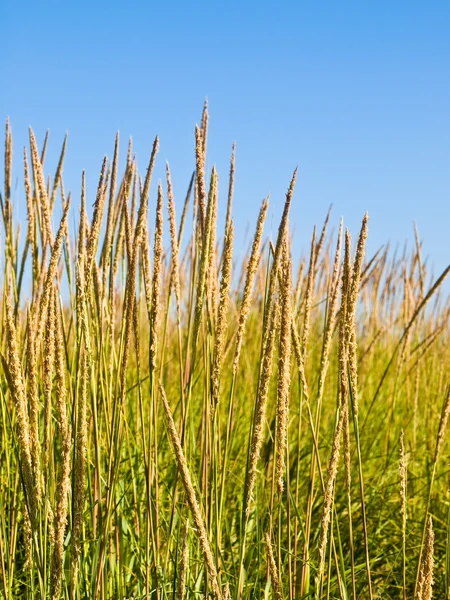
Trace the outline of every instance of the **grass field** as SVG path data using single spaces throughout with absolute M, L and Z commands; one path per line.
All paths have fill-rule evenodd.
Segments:
M 208 116 L 206 108 L 196 134 L 196 169 L 184 197 L 177 198 L 176 211 L 168 166 L 166 182 L 150 185 L 159 143 L 155 140 L 147 169 L 139 176 L 131 147 L 120 156 L 117 137 L 112 161 L 103 162 L 91 219 L 86 212 L 95 195 L 82 184 L 81 200 L 69 197 L 63 186 L 64 145 L 55 175 L 46 173 L 45 149 L 32 134 L 23 158 L 15 148 L 13 173 L 23 173 L 23 185 L 12 195 L 12 133 L 7 123 L 1 240 L 2 294 L 1 298 L 0 441 L 0 593 L 4 598 L 137 599 L 230 598 L 329 599 L 450 598 L 450 519 L 447 423 L 450 410 L 449 300 L 442 285 L 448 271 L 433 279 L 422 259 L 418 236 L 412 250 L 396 255 L 386 246 L 373 256 L 365 256 L 368 216 L 352 239 L 344 226 L 330 234 L 327 222 L 312 233 L 309 255 L 300 257 L 291 254 L 289 210 L 294 193 L 295 172 L 289 185 L 277 236 L 271 241 L 263 229 L 269 201 L 264 200 L 253 224 L 254 238 L 243 261 L 233 259 L 233 153 L 228 181 L 221 184 L 221 197 L 228 197 L 226 222 L 217 227 L 218 175 L 205 169 Z M 27 222 L 13 219 L 13 197 L 27 209 Z M 69 214 L 78 221 L 76 240 L 67 235 Z

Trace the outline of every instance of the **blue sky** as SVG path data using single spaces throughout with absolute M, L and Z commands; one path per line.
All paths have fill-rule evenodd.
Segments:
M 307 249 L 313 224 L 321 224 L 329 205 L 333 202 L 333 224 L 337 224 L 341 214 L 355 236 L 364 211 L 370 214 L 369 252 L 390 239 L 393 244 L 412 239 L 412 223 L 416 220 L 426 253 L 438 272 L 450 261 L 448 235 L 450 212 L 450 2 L 381 1 L 375 2 L 140 2 L 17 2 L 2 0 L 0 11 L 2 50 L 0 54 L 0 119 L 10 116 L 15 140 L 15 175 L 21 177 L 21 148 L 26 142 L 29 124 L 41 140 L 47 128 L 51 129 L 47 169 L 54 168 L 65 131 L 70 133 L 64 176 L 65 184 L 78 198 L 81 169 L 86 168 L 92 202 L 103 154 L 111 156 L 115 132 L 120 129 L 123 158 L 128 136 L 132 135 L 141 170 L 146 166 L 154 135 L 160 135 L 160 153 L 152 193 L 154 205 L 157 178 L 162 176 L 166 158 L 170 163 L 177 197 L 181 203 L 194 163 L 194 127 L 206 96 L 210 107 L 209 169 L 215 162 L 219 171 L 223 217 L 231 144 L 237 142 L 237 163 L 234 214 L 238 238 L 243 241 L 247 224 L 253 225 L 262 198 L 271 193 L 269 228 L 277 225 L 291 173 L 298 164 L 299 175 L 291 219 L 298 247 Z M 15 197 L 23 198 L 21 179 Z

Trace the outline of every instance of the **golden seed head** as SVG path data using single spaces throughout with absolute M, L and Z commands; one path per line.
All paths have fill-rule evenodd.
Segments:
M 255 276 L 260 258 L 260 247 L 264 224 L 268 207 L 268 200 L 264 199 L 258 217 L 256 229 L 253 240 L 251 252 L 247 267 L 243 296 L 239 312 L 239 319 L 233 363 L 233 377 L 237 372 L 246 323 L 250 308 L 251 299 Z
M 217 321 L 215 336 L 212 381 L 212 403 L 214 410 L 219 402 L 219 392 L 221 368 L 223 359 L 225 336 L 227 327 L 227 323 L 229 300 L 229 294 L 231 282 L 233 249 L 234 229 L 231 221 L 225 236 L 224 256 L 223 257 Z
M 171 277 L 174 287 L 176 303 L 177 319 L 178 324 L 180 324 L 181 316 L 181 309 L 180 305 L 181 301 L 181 293 L 179 271 L 179 252 L 176 226 L 175 205 L 173 194 L 170 171 L 169 164 L 166 163 L 167 192 L 168 200 L 169 223 L 172 255 L 172 266 Z
M 277 600 L 283 600 L 282 587 L 280 577 L 273 553 L 272 544 L 271 546 L 270 536 L 266 533 L 266 544 L 268 556 L 269 569 L 272 585 L 274 597 Z
M 159 316 L 161 278 L 163 247 L 163 195 L 161 182 L 158 183 L 158 194 L 156 212 L 155 232 L 153 258 L 152 298 L 151 321 L 152 330 L 151 333 L 151 346 L 150 350 L 151 354 L 150 361 L 153 369 L 156 369 L 157 339 L 157 332 Z
M 434 581 L 433 579 L 434 563 L 434 535 L 432 517 L 429 516 L 427 524 L 423 555 L 422 556 L 416 595 L 417 600 L 432 600 L 432 589 Z
M 292 312 L 292 268 L 287 237 L 286 233 L 283 245 L 282 283 L 281 290 L 281 322 L 278 375 L 277 406 L 276 440 L 277 446 L 276 476 L 278 493 L 281 496 L 283 489 L 283 480 L 286 463 L 285 457 L 287 445 L 289 396 L 291 377 L 291 334 Z
M 257 466 L 260 456 L 263 439 L 263 431 L 265 420 L 269 387 L 272 372 L 274 345 L 275 335 L 278 325 L 280 310 L 279 302 L 276 298 L 272 306 L 271 313 L 268 318 L 268 331 L 266 341 L 263 350 L 258 388 L 254 411 L 250 453 L 244 496 L 244 513 L 248 518 L 250 510 L 250 504 L 253 498 L 253 492 L 256 480 Z
M 400 440 L 400 457 L 399 464 L 400 486 L 401 512 L 403 524 L 404 529 L 406 525 L 407 515 L 406 507 L 407 509 L 407 467 L 404 444 L 404 433 L 402 429 Z

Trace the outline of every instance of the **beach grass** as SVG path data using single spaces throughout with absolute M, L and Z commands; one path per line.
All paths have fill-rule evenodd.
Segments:
M 158 155 L 158 138 L 153 143 L 145 170 L 140 174 L 130 145 L 123 157 L 117 135 L 111 160 L 103 160 L 96 190 L 88 189 L 80 173 L 81 198 L 66 193 L 63 179 L 66 139 L 55 174 L 46 173 L 47 137 L 41 146 L 31 130 L 23 158 L 14 150 L 10 123 L 6 127 L 4 184 L 1 196 L 0 459 L 0 596 L 9 599 L 235 599 L 301 599 L 450 598 L 450 530 L 448 417 L 450 413 L 450 301 L 443 284 L 450 268 L 434 277 L 423 258 L 418 234 L 411 249 L 395 254 L 386 243 L 373 257 L 364 250 L 371 223 L 362 213 L 360 231 L 330 230 L 330 214 L 303 244 L 309 252 L 302 256 L 292 241 L 289 213 L 295 198 L 296 171 L 287 178 L 283 214 L 271 240 L 264 228 L 271 201 L 263 198 L 246 253 L 234 253 L 233 178 L 239 163 L 232 147 L 229 180 L 222 185 L 227 201 L 225 222 L 218 221 L 219 174 L 206 166 L 208 114 L 206 105 L 195 135 L 192 159 L 196 169 L 179 198 L 175 196 L 168 164 L 164 183 L 151 180 Z M 69 216 L 77 222 L 75 238 L 69 235 Z M 13 171 L 24 183 L 13 191 Z M 16 219 L 19 202 L 25 216 Z

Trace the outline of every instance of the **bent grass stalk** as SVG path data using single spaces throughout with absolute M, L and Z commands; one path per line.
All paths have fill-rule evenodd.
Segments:
M 190 472 L 183 451 L 180 439 L 178 435 L 172 415 L 163 386 L 160 384 L 159 388 L 164 409 L 166 415 L 168 431 L 171 442 L 185 490 L 187 501 L 197 528 L 199 540 L 201 545 L 210 580 L 213 593 L 216 598 L 220 600 L 221 594 L 219 587 L 217 571 L 214 561 L 210 543 L 208 539 L 205 523 L 192 482 Z

